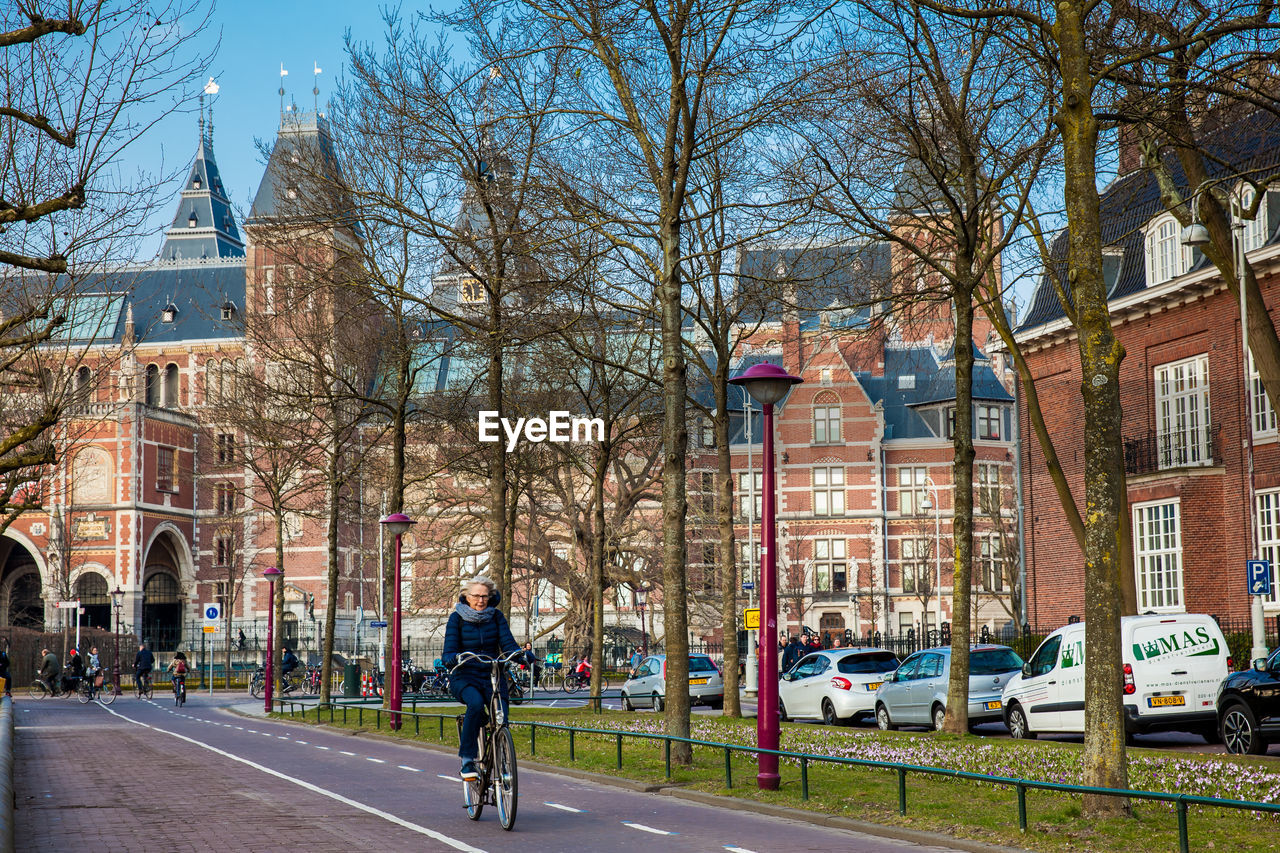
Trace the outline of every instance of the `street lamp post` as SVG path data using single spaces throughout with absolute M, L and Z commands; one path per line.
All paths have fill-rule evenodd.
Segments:
M 932 492 L 932 502 L 928 495 L 921 503 L 921 507 L 927 510 L 932 508 L 935 516 L 935 541 L 934 545 L 935 559 L 935 566 L 936 626 L 940 632 L 942 620 L 941 581 L 940 526 L 940 507 L 937 488 L 931 476 L 926 474 L 926 483 Z M 928 631 L 926 623 L 925 629 L 927 637 Z
M 645 619 L 645 611 L 647 603 L 647 594 L 649 587 L 649 583 L 643 583 L 636 593 L 637 601 L 636 606 L 639 612 L 642 635 L 641 655 L 647 657 L 648 655 L 648 646 L 647 625 Z
M 395 538 L 395 553 L 393 583 L 392 624 L 392 660 L 387 664 L 385 678 L 388 699 L 390 727 L 394 730 L 399 729 L 401 725 L 402 693 L 401 651 L 402 621 L 401 578 L 402 537 L 415 522 L 403 513 L 397 512 L 383 518 L 380 522 Z
M 278 567 L 268 567 L 263 572 L 263 577 L 268 580 L 269 586 L 267 629 L 267 647 L 264 667 L 265 685 L 264 683 L 265 710 L 268 714 L 272 711 L 274 679 L 274 628 L 275 584 L 277 579 L 282 579 L 284 572 Z
M 761 668 L 757 714 L 757 746 L 762 749 L 775 750 L 779 748 L 780 734 L 778 684 L 778 652 L 775 640 L 778 630 L 778 594 L 776 571 L 776 518 L 773 433 L 773 406 L 784 398 L 792 386 L 803 381 L 800 377 L 790 375 L 780 366 L 767 363 L 755 364 L 742 374 L 729 381 L 746 389 L 753 399 L 762 404 L 763 422 L 763 450 L 762 454 L 763 482 L 761 531 L 762 557 L 760 584 L 760 599 L 762 623 Z M 757 785 L 761 790 L 775 790 L 779 787 L 778 755 L 758 753 Z
M 121 625 L 122 601 L 125 592 L 119 586 L 111 592 L 112 605 L 115 617 L 114 644 L 114 661 L 113 676 L 114 680 L 113 691 L 116 696 L 120 695 L 119 637 Z

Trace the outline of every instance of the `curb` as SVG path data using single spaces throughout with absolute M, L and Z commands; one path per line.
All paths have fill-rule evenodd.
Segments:
M 1025 853 L 1024 848 L 1014 848 L 941 833 L 857 820 L 824 813 L 690 790 L 669 783 L 649 783 L 521 759 L 518 766 L 540 772 L 572 778 L 639 793 L 657 794 L 724 809 L 762 814 L 793 821 L 927 846 L 946 847 L 971 853 Z M 451 755 L 457 754 L 454 748 L 366 730 L 350 731 L 351 736 L 410 746 L 428 751 Z M 330 728 L 324 723 L 305 722 L 306 725 Z M 228 708 L 239 716 L 251 716 Z M 285 724 L 284 720 L 268 720 Z
M 4 695 L 0 700 L 0 852 L 11 853 L 15 850 L 15 813 L 14 762 L 14 727 L 12 698 Z

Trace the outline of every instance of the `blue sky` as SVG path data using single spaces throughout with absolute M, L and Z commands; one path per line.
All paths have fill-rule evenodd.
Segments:
M 264 169 L 255 139 L 270 143 L 279 125 L 281 64 L 290 72 L 285 80 L 286 101 L 295 101 L 300 109 L 312 110 L 313 68 L 317 65 L 323 70 L 318 79 L 321 106 L 345 67 L 344 37 L 349 29 L 357 40 L 379 42 L 385 30 L 380 4 L 318 0 L 299 2 L 223 0 L 216 5 L 206 49 L 211 48 L 221 33 L 220 47 L 204 78 L 214 77 L 220 89 L 213 103 L 214 150 L 223 181 L 240 221 L 247 211 Z M 162 163 L 166 173 L 183 168 L 194 156 L 197 139 L 197 119 L 193 102 L 191 115 L 174 115 L 155 128 L 129 152 L 122 164 L 127 168 L 139 166 L 154 170 Z M 161 194 L 159 208 L 153 215 L 152 227 L 162 230 L 168 226 L 177 204 L 177 180 Z M 139 260 L 149 259 L 158 249 L 163 236 L 156 234 L 142 245 Z M 405 5 L 403 15 L 409 18 L 419 6 Z

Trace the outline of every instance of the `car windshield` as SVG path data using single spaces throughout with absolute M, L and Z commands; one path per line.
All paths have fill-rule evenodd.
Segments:
M 718 672 L 710 658 L 697 656 L 690 656 L 689 661 L 689 673 Z
M 970 662 L 970 675 L 992 675 L 1021 669 L 1022 661 L 1017 654 L 1010 649 L 1003 648 L 975 651 L 971 653 Z
M 889 651 L 849 655 L 839 661 L 837 667 L 839 672 L 847 674 L 871 674 L 888 672 L 894 670 L 898 665 L 898 659 Z

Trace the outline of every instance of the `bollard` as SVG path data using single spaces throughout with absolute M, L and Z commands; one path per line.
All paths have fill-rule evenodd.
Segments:
M 536 738 L 537 724 L 530 724 L 530 753 L 531 757 L 536 755 Z
M 621 770 L 623 765 L 623 737 L 621 733 L 616 734 L 616 763 L 617 769 Z
M 906 782 L 907 776 L 905 768 L 901 768 L 897 769 L 898 781 L 899 814 L 905 816 L 907 812 L 907 795 Z
M 726 746 L 724 750 L 725 782 L 727 789 L 733 789 L 731 759 L 732 753 L 730 748 Z
M 671 769 L 671 742 L 669 738 L 664 738 L 665 770 L 666 779 L 669 780 L 672 778 Z
M 806 802 L 809 798 L 808 771 L 808 758 L 800 758 L 801 772 L 801 799 Z
M 1026 786 L 1020 783 L 1016 786 L 1017 792 L 1018 816 L 1019 828 L 1022 833 L 1026 833 L 1028 824 L 1026 801 Z
M 569 729 L 569 761 L 575 761 L 575 730 L 572 728 Z
M 1178 799 L 1177 806 L 1179 845 L 1180 853 L 1189 853 L 1189 842 L 1187 820 L 1188 822 L 1187 805 L 1184 799 Z

